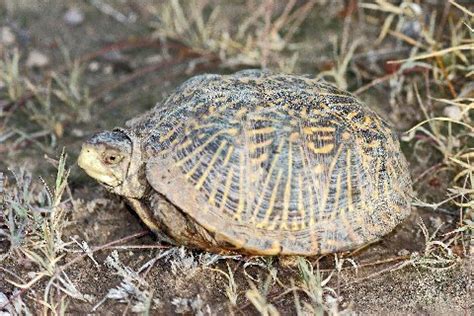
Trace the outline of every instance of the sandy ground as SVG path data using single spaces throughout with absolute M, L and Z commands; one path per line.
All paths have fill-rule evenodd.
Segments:
M 277 259 L 239 257 L 225 258 L 200 252 L 165 246 L 161 250 L 139 246 L 158 246 L 156 239 L 125 204 L 82 173 L 74 163 L 82 142 L 95 131 L 116 127 L 152 106 L 192 73 L 211 72 L 230 72 L 234 70 L 209 63 L 201 70 L 189 71 L 191 62 L 185 61 L 173 63 L 183 51 L 170 49 L 171 57 L 167 62 L 147 73 L 147 69 L 163 56 L 163 50 L 156 45 L 147 45 L 137 48 L 132 45 L 149 34 L 153 16 L 121 1 L 115 6 L 123 12 L 137 12 L 138 20 L 132 23 L 122 23 L 100 11 L 88 2 L 70 1 L 45 1 L 32 6 L 26 1 L 8 1 L 0 7 L 0 25 L 12 30 L 23 64 L 32 51 L 39 51 L 47 57 L 48 65 L 40 69 L 24 68 L 24 76 L 35 82 L 41 82 L 49 71 L 66 67 L 65 50 L 72 59 L 81 58 L 85 68 L 81 82 L 95 99 L 90 109 L 92 119 L 81 120 L 80 116 L 60 116 L 69 109 L 58 107 L 55 144 L 47 137 L 39 138 L 40 146 L 33 142 L 0 141 L 0 169 L 9 179 L 8 185 L 15 186 L 8 169 L 22 167 L 32 173 L 37 194 L 43 190 L 39 175 L 48 183 L 54 183 L 55 169 L 45 156 L 56 159 L 64 146 L 69 156 L 67 164 L 71 169 L 69 180 L 70 196 L 63 241 L 84 241 L 92 248 L 135 234 L 142 234 L 116 247 L 107 247 L 66 267 L 67 276 L 83 296 L 75 299 L 63 294 L 48 298 L 55 303 L 67 298 L 67 312 L 72 314 L 95 313 L 103 314 L 132 313 L 140 295 L 130 290 L 127 297 L 117 297 L 112 290 L 126 287 L 125 274 L 133 275 L 124 266 L 139 272 L 139 278 L 129 281 L 150 298 L 151 314 L 259 314 L 248 295 L 254 285 L 281 314 L 296 313 L 295 292 L 301 302 L 301 312 L 308 312 L 311 298 L 295 288 L 304 288 L 301 273 L 297 267 L 282 266 Z M 443 223 L 435 239 L 457 227 L 459 217 L 457 208 L 449 206 L 442 212 L 413 207 L 412 215 L 382 240 L 354 254 L 341 255 L 342 267 L 336 269 L 334 256 L 310 259 L 314 267 L 318 266 L 324 279 L 331 275 L 328 283 L 323 286 L 325 307 L 334 306 L 330 313 L 383 314 L 469 315 L 473 313 L 473 267 L 471 258 L 459 254 L 452 268 L 419 260 L 427 250 L 427 243 L 419 224 L 424 223 L 431 234 Z M 342 2 L 335 7 L 318 5 L 303 26 L 298 38 L 303 42 L 294 72 L 318 73 L 328 67 L 332 49 L 329 40 L 343 31 L 340 13 Z M 417 104 L 387 104 L 390 91 L 386 86 L 362 92 L 361 97 L 402 132 L 423 119 Z M 27 282 L 39 268 L 21 251 L 0 261 L 0 292 L 9 298 L 18 294 L 19 288 L 7 280 Z M 438 173 L 416 182 L 415 188 L 420 197 L 429 201 L 440 200 L 449 185 L 450 174 Z M 30 134 L 41 129 L 30 120 L 28 102 L 19 102 L 7 125 Z M 415 179 L 441 158 L 436 152 L 428 153 L 426 162 L 414 156 L 413 143 L 402 143 Z M 41 281 L 19 295 L 32 313 L 40 313 L 44 307 L 40 302 L 48 283 Z M 76 6 L 84 15 L 84 20 L 77 26 L 68 25 L 64 19 L 65 11 Z M 378 30 L 359 21 L 350 38 L 362 34 L 369 39 L 377 38 Z M 226 294 L 230 269 L 235 280 L 237 303 L 234 307 Z M 82 253 L 75 242 L 59 263 L 67 264 Z M 349 90 L 354 91 L 361 85 L 360 78 L 348 76 Z M 0 243 L 0 254 L 6 251 L 10 244 L 4 239 Z M 354 58 L 364 63 L 368 55 L 362 52 Z M 113 45 L 126 48 L 102 53 Z M 390 49 L 394 41 L 385 43 L 383 50 Z M 461 243 L 453 246 L 454 251 L 467 245 Z M 121 263 L 111 260 L 115 253 Z M 358 269 L 353 268 L 352 262 L 357 263 Z M 3 50 L 14 49 L 4 45 Z M 3 311 L 13 311 L 4 307 Z

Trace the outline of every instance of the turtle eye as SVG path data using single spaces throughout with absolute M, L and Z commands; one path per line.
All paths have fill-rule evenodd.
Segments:
M 107 153 L 104 158 L 104 162 L 107 164 L 111 165 L 119 163 L 123 158 L 124 157 L 116 153 Z

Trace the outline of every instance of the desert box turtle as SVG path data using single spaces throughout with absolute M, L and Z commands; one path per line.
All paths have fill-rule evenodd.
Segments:
M 231 75 L 206 74 L 193 77 L 180 86 L 165 101 L 144 114 L 127 122 L 125 127 L 99 133 L 84 143 L 78 162 L 80 167 L 111 191 L 124 197 L 148 227 L 158 235 L 173 243 L 215 252 L 227 250 L 260 255 L 314 255 L 348 250 L 375 240 L 389 232 L 409 214 L 412 189 L 407 163 L 401 151 L 396 133 L 374 112 L 349 93 L 309 77 L 254 70 L 244 70 Z

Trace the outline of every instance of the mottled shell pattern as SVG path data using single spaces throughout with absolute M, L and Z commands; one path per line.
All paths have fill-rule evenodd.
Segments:
M 326 83 L 308 77 L 245 69 L 232 75 L 200 75 L 187 80 L 163 103 L 126 125 L 142 138 L 145 151 L 147 180 L 154 189 L 220 239 L 248 252 L 268 255 L 285 254 L 315 255 L 350 249 L 377 239 L 390 231 L 409 214 L 412 189 L 406 161 L 400 149 L 396 134 L 380 117 L 353 96 Z

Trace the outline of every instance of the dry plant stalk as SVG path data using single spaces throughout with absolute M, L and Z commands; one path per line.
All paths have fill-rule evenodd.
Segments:
M 224 4 L 218 1 L 208 0 L 198 0 L 186 1 L 172 0 L 151 8 L 161 21 L 152 25 L 156 29 L 154 36 L 161 39 L 170 39 L 182 42 L 191 48 L 204 54 L 217 54 L 225 66 L 241 65 L 284 68 L 287 66 L 284 61 L 290 52 L 288 47 L 299 27 L 308 16 L 317 1 L 310 0 L 300 5 L 296 0 L 291 0 L 285 3 L 274 0 L 267 0 L 259 2 L 251 1 L 246 1 L 241 10 L 236 12 L 235 17 L 224 16 L 224 13 L 234 9 L 231 4 Z M 239 27 L 234 27 L 237 22 Z

